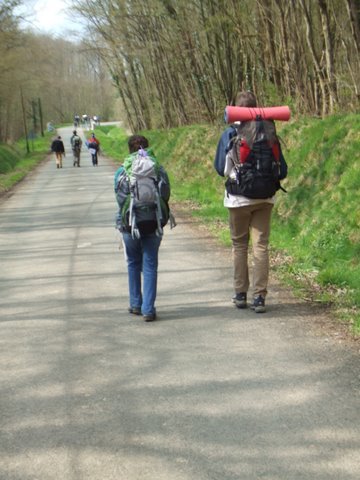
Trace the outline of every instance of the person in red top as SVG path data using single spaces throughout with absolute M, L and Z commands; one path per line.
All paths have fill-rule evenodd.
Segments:
M 87 141 L 87 145 L 90 153 L 91 153 L 93 167 L 98 165 L 98 153 L 100 145 L 100 141 L 96 138 L 94 133 L 92 133 L 90 138 Z

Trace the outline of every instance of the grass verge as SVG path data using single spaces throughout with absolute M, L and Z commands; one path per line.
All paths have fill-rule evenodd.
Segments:
M 35 166 L 41 162 L 49 152 L 50 143 L 55 133 L 50 133 L 46 132 L 44 137 L 39 136 L 30 142 L 30 153 L 27 153 L 25 139 L 21 140 L 13 145 L 0 144 L 0 195 L 11 189 L 14 185 L 24 178 L 29 172 L 33 170 Z
M 289 177 L 283 182 L 288 194 L 278 193 L 273 219 L 271 245 L 273 265 L 280 277 L 294 288 L 296 293 L 305 299 L 331 306 L 340 321 L 346 322 L 355 337 L 360 335 L 360 211 L 358 206 L 360 202 L 360 115 L 337 115 L 322 120 L 305 118 L 277 126 L 284 143 L 283 149 L 289 168 Z M 230 246 L 230 241 L 227 223 L 228 212 L 222 205 L 224 179 L 218 177 L 213 167 L 213 160 L 216 147 L 223 126 L 195 125 L 167 130 L 155 130 L 142 132 L 149 140 L 157 156 L 167 169 L 172 183 L 172 199 L 185 205 L 191 214 L 200 218 L 213 234 L 225 244 Z M 120 162 L 127 154 L 126 134 L 118 127 L 101 127 L 96 131 L 105 153 Z

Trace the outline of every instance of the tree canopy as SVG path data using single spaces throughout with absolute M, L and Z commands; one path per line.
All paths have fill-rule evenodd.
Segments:
M 22 4 L 22 0 L 4 0 L 0 6 L 0 141 L 7 142 L 18 138 L 24 134 L 24 120 L 28 125 L 28 133 L 35 134 L 40 132 L 40 104 L 44 122 L 70 122 L 75 114 L 97 115 L 103 118 L 108 118 L 111 112 L 115 94 L 108 71 L 102 60 L 95 51 L 91 50 L 82 41 L 75 43 L 63 38 L 55 38 L 48 35 L 36 33 L 29 29 L 25 29 L 20 26 L 20 18 L 16 13 L 16 8 Z M 23 98 L 24 113 L 22 108 L 21 98 Z
M 87 30 L 80 41 L 75 43 L 63 38 L 55 38 L 20 28 L 15 7 L 22 5 L 22 0 L 3 0 L 0 6 L 0 141 L 17 138 L 23 130 L 20 92 L 24 98 L 27 121 L 35 123 L 37 101 L 41 99 L 46 121 L 70 121 L 76 113 L 108 117 L 114 104 L 114 91 L 121 100 L 125 119 L 132 130 L 160 128 L 221 120 L 225 105 L 233 103 L 239 90 L 253 90 L 261 105 L 288 104 L 294 112 L 319 116 L 340 112 L 358 111 L 360 102 L 360 3 L 356 0 L 147 0 L 69 0 L 72 13 L 86 22 Z
M 356 0 L 148 0 L 73 0 L 73 6 L 87 21 L 99 53 L 107 64 L 124 105 L 130 125 L 133 129 L 171 126 L 203 121 L 212 121 L 220 116 L 225 104 L 232 104 L 238 89 L 250 89 L 255 92 L 262 104 L 288 103 L 298 112 L 324 116 L 340 110 L 356 110 L 359 106 L 360 50 L 360 6 Z

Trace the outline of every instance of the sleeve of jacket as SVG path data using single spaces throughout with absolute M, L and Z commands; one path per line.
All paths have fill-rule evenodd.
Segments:
M 114 175 L 114 189 L 115 193 L 117 193 L 119 181 L 120 176 L 124 173 L 124 168 L 122 164 L 116 171 Z
M 229 127 L 222 134 L 218 143 L 214 163 L 214 167 L 217 172 L 220 176 L 224 177 L 225 160 L 227 152 L 229 151 L 231 144 L 231 140 L 234 136 L 236 132 L 233 127 Z
M 286 178 L 287 176 L 288 167 L 286 161 L 284 157 L 280 145 L 280 173 L 279 180 L 282 180 Z
M 122 217 L 122 210 L 128 197 L 130 193 L 129 185 L 124 167 L 120 166 L 117 170 L 114 177 L 114 188 L 116 200 L 119 208 L 118 212 L 116 216 L 116 228 L 122 232 L 124 231 L 128 231 L 126 226 Z

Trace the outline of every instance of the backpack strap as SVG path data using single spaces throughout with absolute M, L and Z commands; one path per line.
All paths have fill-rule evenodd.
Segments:
M 159 237 L 163 235 L 163 229 L 161 223 L 162 217 L 163 217 L 161 208 L 160 199 L 160 195 L 159 190 L 158 181 L 154 181 L 156 190 L 156 208 L 157 228 L 156 233 Z
M 229 126 L 233 129 L 233 132 L 230 137 L 228 143 L 226 147 L 226 152 L 230 151 L 236 138 L 238 134 L 239 124 L 233 124 Z

